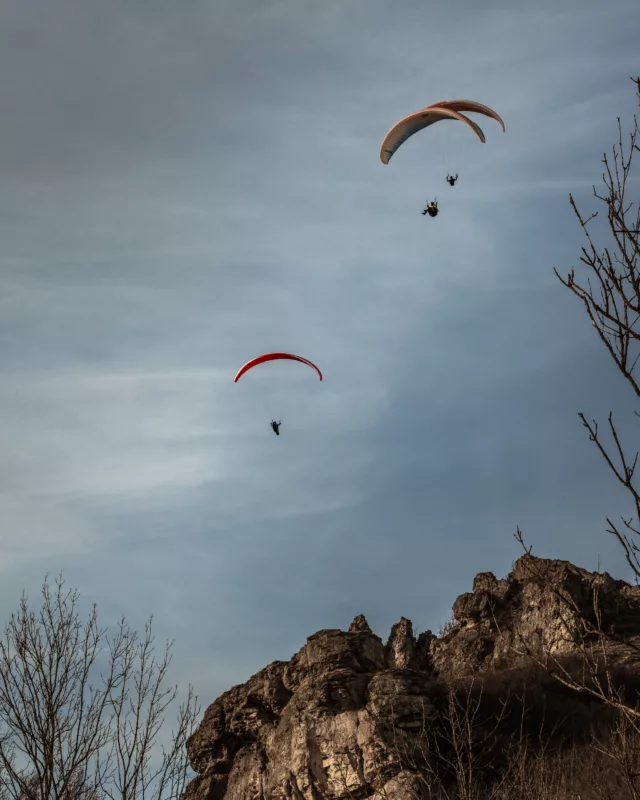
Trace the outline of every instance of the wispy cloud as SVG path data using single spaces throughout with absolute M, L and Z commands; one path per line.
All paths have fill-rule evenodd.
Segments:
M 45 570 L 64 574 L 113 619 L 125 612 L 136 624 L 155 611 L 159 637 L 177 638 L 175 667 L 181 684 L 193 679 L 206 700 L 275 657 L 287 658 L 315 628 L 346 624 L 363 610 L 382 635 L 401 613 L 435 629 L 455 596 L 480 568 L 504 572 L 518 554 L 510 534 L 520 523 L 539 552 L 594 566 L 599 553 L 610 572 L 624 569 L 602 520 L 624 506 L 575 414 L 632 413 L 619 382 L 575 301 L 551 273 L 576 264 L 582 240 L 566 199 L 570 191 L 587 205 L 601 172 L 600 157 L 617 137 L 616 117 L 631 118 L 639 25 L 635 1 L 549 3 L 525 8 L 504 2 L 430 5 L 369 0 L 312 2 L 126 3 L 15 1 L 0 11 L 0 102 L 2 109 L 0 251 L 0 511 L 3 517 L 2 605 L 8 617 L 24 587 L 34 596 Z M 473 97 L 498 109 L 508 131 L 484 119 L 487 145 L 464 139 L 453 126 L 408 142 L 387 167 L 379 162 L 380 141 L 394 121 L 408 112 L 445 97 Z M 301 366 L 271 364 L 233 385 L 235 370 L 249 358 L 275 348 L 307 355 L 324 369 L 322 383 Z M 442 207 L 437 220 L 421 217 L 422 203 L 436 195 Z M 448 166 L 461 172 L 454 190 L 443 183 Z M 284 420 L 279 439 L 268 428 L 272 417 Z

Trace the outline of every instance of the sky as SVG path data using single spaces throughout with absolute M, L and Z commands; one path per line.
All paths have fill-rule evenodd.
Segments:
M 204 706 L 275 659 L 286 660 L 319 628 L 345 628 L 361 612 L 383 640 L 402 615 L 413 620 L 415 631 L 439 628 L 480 570 L 505 576 L 522 551 L 512 536 L 519 525 L 535 553 L 630 578 L 605 519 L 633 513 L 576 415 L 581 411 L 605 424 L 609 409 L 633 434 L 633 399 L 575 297 L 554 276 L 578 265 L 583 238 L 568 201 L 570 191 L 586 214 L 597 208 L 592 193 L 621 117 L 627 130 L 637 106 L 631 77 L 640 73 L 638 0 L 447 3 L 369 0 L 137 0 L 5 0 L 0 7 L 0 412 L 1 616 L 4 627 L 24 591 L 37 609 L 44 576 L 61 574 L 81 594 L 81 615 L 96 601 L 101 622 L 111 627 L 123 614 L 139 632 L 152 613 L 157 641 L 175 640 L 169 681 L 194 687 Z M 410 139 L 385 167 L 378 158 L 381 140 L 397 118 L 446 98 L 471 98 L 498 110 L 507 127 L 479 117 L 488 142 L 482 146 L 465 127 L 447 121 Z M 319 364 L 324 381 L 302 364 L 268 364 L 233 383 L 236 370 L 252 357 L 274 349 L 297 353 Z M 426 200 L 438 197 L 441 212 L 435 220 L 421 215 Z M 450 168 L 461 175 L 453 190 L 443 179 Z M 272 418 L 283 421 L 280 438 L 268 428 Z

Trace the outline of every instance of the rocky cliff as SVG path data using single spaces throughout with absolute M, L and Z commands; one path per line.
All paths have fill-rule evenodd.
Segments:
M 229 690 L 208 707 L 200 726 L 188 741 L 188 756 L 197 776 L 187 787 L 184 800 L 318 800 L 385 797 L 389 800 L 412 797 L 411 783 L 416 777 L 416 757 L 409 768 L 398 750 L 441 718 L 451 718 L 451 687 L 455 681 L 483 681 L 491 674 L 502 689 L 516 683 L 532 653 L 542 658 L 571 656 L 576 650 L 575 630 L 585 631 L 580 619 L 594 620 L 594 597 L 598 598 L 600 628 L 611 635 L 617 658 L 635 665 L 634 643 L 640 631 L 640 588 L 563 562 L 523 556 L 506 579 L 498 580 L 492 573 L 477 574 L 472 591 L 455 599 L 452 622 L 441 638 L 427 631 L 415 637 L 410 620 L 403 618 L 393 627 L 386 645 L 370 628 L 364 616 L 356 617 L 348 630 L 322 630 L 309 637 L 304 647 L 288 661 L 274 662 L 245 683 Z M 557 681 L 538 679 L 539 695 L 558 691 Z M 438 746 L 440 752 L 446 745 L 445 737 Z

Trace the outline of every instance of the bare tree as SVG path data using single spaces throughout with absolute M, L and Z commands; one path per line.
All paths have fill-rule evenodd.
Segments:
M 569 200 L 587 240 L 580 260 L 589 273 L 585 282 L 577 282 L 574 267 L 565 279 L 553 268 L 559 280 L 583 303 L 588 317 L 619 370 L 634 390 L 636 397 L 640 397 L 640 383 L 636 372 L 640 351 L 640 206 L 628 200 L 634 154 L 640 151 L 638 119 L 635 115 L 628 146 L 624 146 L 621 122 L 618 117 L 618 144 L 613 146 L 611 157 L 604 153 L 603 192 L 593 187 L 593 195 L 604 207 L 610 242 L 602 248 L 597 247 L 591 225 L 600 211 L 584 217 L 571 194 Z M 553 659 L 555 676 L 571 688 L 589 693 L 615 707 L 626 709 L 640 720 L 640 712 L 621 702 L 612 685 L 609 652 L 611 643 L 615 642 L 640 651 L 633 643 L 616 636 L 613 628 L 603 629 L 598 584 L 591 586 L 593 613 L 586 615 L 567 592 L 552 588 L 568 615 L 562 621 L 567 637 L 581 654 L 590 681 L 575 680 L 562 666 L 558 659 Z M 617 538 L 624 550 L 627 561 L 636 577 L 640 579 L 640 488 L 634 480 L 638 454 L 628 457 L 610 411 L 608 421 L 613 446 L 605 444 L 595 419 L 590 423 L 582 411 L 579 416 L 612 473 L 631 494 L 635 508 L 635 517 L 622 518 L 622 526 L 616 525 L 608 517 L 609 532 Z M 532 558 L 526 565 L 532 578 L 543 584 L 545 579 Z M 526 546 L 522 532 L 518 528 L 515 535 L 528 555 L 532 549 Z M 635 78 L 637 97 L 640 106 L 640 78 Z M 527 653 L 533 656 L 533 649 L 527 646 Z
M 623 144 L 622 125 L 618 117 L 619 141 L 613 146 L 611 158 L 604 153 L 603 162 L 605 169 L 602 177 L 605 189 L 601 194 L 593 187 L 594 196 L 604 207 L 610 241 L 608 245 L 598 248 L 590 224 L 599 216 L 599 210 L 585 218 L 570 194 L 570 202 L 587 240 L 580 259 L 589 272 L 586 283 L 578 283 L 573 268 L 565 280 L 554 267 L 558 278 L 584 305 L 587 314 L 599 337 L 622 374 L 640 399 L 640 383 L 636 372 L 640 351 L 640 206 L 628 199 L 632 179 L 631 172 L 634 154 L 640 152 L 638 119 L 635 115 L 627 149 Z M 596 421 L 589 422 L 583 412 L 579 416 L 612 473 L 631 495 L 635 509 L 635 517 L 622 517 L 622 525 L 616 525 L 607 517 L 608 532 L 615 536 L 623 547 L 628 564 L 636 576 L 640 579 L 640 488 L 634 480 L 638 454 L 628 457 L 610 411 L 608 424 L 613 446 L 605 444 Z M 638 99 L 640 106 L 640 78 L 634 78 Z
M 633 800 L 640 800 L 640 734 L 635 720 L 627 714 L 619 714 L 612 734 L 605 738 L 599 737 L 594 737 L 594 745 L 597 750 L 608 758 L 615 766 L 618 773 L 622 778 L 629 797 Z
M 613 146 L 611 156 L 604 154 L 603 191 L 593 188 L 593 194 L 603 208 L 606 224 L 600 231 L 594 230 L 600 209 L 586 217 L 579 209 L 571 194 L 570 202 L 586 239 L 580 260 L 588 272 L 585 282 L 576 278 L 574 267 L 565 279 L 554 269 L 556 276 L 583 304 L 590 321 L 618 369 L 632 388 L 636 397 L 640 398 L 640 380 L 636 371 L 640 354 L 640 206 L 628 198 L 633 185 L 632 170 L 634 155 L 640 151 L 638 118 L 634 116 L 632 129 L 625 148 L 621 122 L 618 117 L 618 143 Z M 607 753 L 619 767 L 630 797 L 640 797 L 636 742 L 640 740 L 640 704 L 638 696 L 630 697 L 614 679 L 612 651 L 622 648 L 637 662 L 640 655 L 640 647 L 628 638 L 616 635 L 614 626 L 603 620 L 598 579 L 590 587 L 592 609 L 588 610 L 576 603 L 569 592 L 548 586 L 560 602 L 560 617 L 565 637 L 579 657 L 580 671 L 572 671 L 564 660 L 551 653 L 540 653 L 520 636 L 523 652 L 543 666 L 558 681 L 574 691 L 589 695 L 610 709 L 617 717 L 615 748 L 600 745 L 600 752 Z M 608 416 L 609 443 L 605 441 L 596 420 L 590 421 L 582 411 L 578 416 L 611 472 L 630 494 L 635 511 L 616 524 L 607 516 L 608 532 L 618 540 L 636 580 L 640 579 L 640 489 L 635 476 L 639 453 L 628 455 L 611 411 Z M 545 580 L 534 558 L 525 562 L 531 577 L 543 584 Z M 519 528 L 515 535 L 527 554 L 531 553 Z M 603 246 L 596 245 L 596 238 L 605 232 L 609 241 Z M 637 97 L 640 106 L 640 78 L 634 78 Z
M 495 754 L 496 738 L 506 714 L 506 700 L 502 700 L 500 709 L 489 718 L 484 718 L 481 712 L 484 687 L 482 681 L 473 677 L 470 682 L 457 688 L 453 684 L 449 686 L 447 711 L 443 717 L 446 744 L 450 747 L 451 756 L 447 759 L 443 759 L 441 748 L 436 746 L 436 751 L 455 780 L 458 800 L 477 800 L 481 797 L 491 800 L 494 796 L 494 788 L 483 787 L 481 776 Z
M 44 602 L 38 616 L 30 610 L 24 593 L 17 614 L 13 614 L 0 643 L 0 797 L 9 800 L 139 800 L 152 796 L 156 800 L 178 800 L 187 780 L 186 740 L 194 728 L 199 709 L 191 685 L 185 703 L 180 708 L 171 746 L 156 759 L 159 763 L 151 768 L 165 709 L 177 697 L 177 687 L 162 689 L 171 658 L 169 653 L 173 643 L 167 643 L 164 658 L 158 663 L 153 654 L 152 617 L 145 626 L 146 638 L 141 642 L 121 618 L 116 636 L 110 641 L 98 626 L 96 604 L 84 627 L 76 610 L 78 591 L 63 592 L 64 582 L 61 577 L 56 581 L 57 591 L 52 592 L 46 577 L 42 591 Z M 90 682 L 99 665 L 105 642 L 108 646 L 108 662 L 97 686 Z
M 92 786 L 90 781 L 83 783 L 81 776 L 77 775 L 71 778 L 65 791 L 65 800 L 103 800 L 103 795 L 99 790 Z M 26 778 L 27 790 L 19 794 L 18 800 L 31 800 L 39 797 L 39 782 L 37 774 L 32 773 L 31 776 Z M 0 797 L 5 800 L 14 796 L 7 785 L 0 780 Z

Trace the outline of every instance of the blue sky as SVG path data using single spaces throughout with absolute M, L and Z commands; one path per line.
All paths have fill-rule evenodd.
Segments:
M 158 639 L 175 638 L 171 680 L 194 685 L 204 704 L 275 659 L 288 659 L 317 628 L 345 627 L 360 612 L 383 638 L 402 614 L 419 630 L 437 629 L 479 570 L 505 575 L 520 552 L 512 536 L 518 524 L 537 553 L 629 577 L 604 517 L 632 513 L 576 416 L 580 410 L 603 421 L 611 408 L 623 424 L 632 420 L 632 399 L 577 302 L 552 274 L 577 264 L 583 239 L 568 202 L 569 191 L 587 212 L 620 116 L 628 124 L 634 112 L 640 21 L 636 0 L 430 4 L 373 0 L 193 1 L 5 0 L 0 11 L 0 172 L 0 334 L 1 618 L 8 620 L 24 588 L 37 607 L 44 573 L 62 575 L 81 592 L 84 614 L 94 600 L 106 625 L 124 614 L 139 631 L 153 612 Z M 449 122 L 411 139 L 385 167 L 379 161 L 380 142 L 396 119 L 439 99 L 472 98 L 497 109 L 508 129 L 480 118 L 487 144 Z M 234 373 L 248 358 L 273 349 L 300 353 L 321 366 L 324 382 L 300 364 L 271 364 L 233 384 Z M 419 214 L 427 197 L 441 201 L 437 220 Z M 454 190 L 443 182 L 448 167 L 461 173 Z M 267 426 L 273 416 L 284 421 L 279 439 Z

